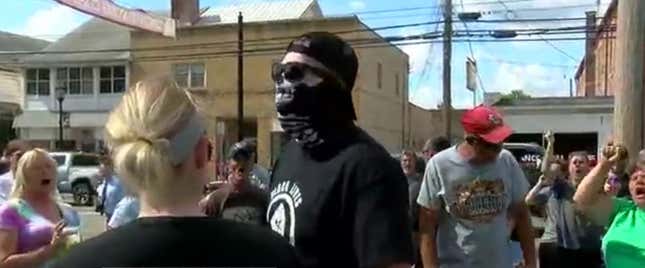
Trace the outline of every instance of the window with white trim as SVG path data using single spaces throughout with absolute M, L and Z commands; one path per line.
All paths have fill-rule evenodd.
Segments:
M 187 64 L 177 64 L 173 65 L 174 78 L 177 83 L 180 87 L 187 88 L 204 88 L 206 84 L 205 79 L 205 67 L 203 63 L 191 63 Z
M 27 95 L 36 96 L 46 96 L 50 95 L 50 69 L 41 68 L 39 69 L 26 69 L 26 91 Z
M 93 88 L 93 79 L 94 81 L 93 71 L 92 67 L 67 67 L 63 68 L 57 68 L 56 73 L 56 89 L 64 89 L 68 95 L 92 95 L 94 91 Z
M 121 93 L 125 92 L 126 86 L 126 71 L 125 66 L 101 66 L 99 72 L 100 76 L 99 85 L 99 90 L 101 94 L 106 94 Z

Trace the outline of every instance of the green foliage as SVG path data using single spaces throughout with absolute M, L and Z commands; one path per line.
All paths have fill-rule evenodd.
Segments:
M 512 90 L 510 93 L 502 95 L 498 101 L 494 104 L 501 106 L 504 106 L 513 105 L 516 100 L 521 100 L 533 98 L 531 96 L 527 94 L 522 90 Z

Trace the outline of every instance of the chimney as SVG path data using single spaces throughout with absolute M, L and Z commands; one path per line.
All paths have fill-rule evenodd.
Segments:
M 596 11 L 587 11 L 586 14 L 586 45 L 584 62 L 585 66 L 585 89 L 584 87 L 585 96 L 591 97 L 596 95 L 596 70 L 595 49 L 594 44 L 596 37 Z
M 199 0 L 171 0 L 171 17 L 177 21 L 177 26 L 188 26 L 192 25 L 197 22 L 200 17 Z

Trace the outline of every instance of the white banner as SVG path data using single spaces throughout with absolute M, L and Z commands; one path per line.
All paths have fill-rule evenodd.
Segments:
M 112 22 L 126 26 L 142 30 L 159 33 L 165 36 L 171 37 L 175 37 L 176 24 L 174 19 L 164 17 L 154 16 L 145 12 L 146 11 L 123 8 L 117 5 L 110 0 L 54 0 L 59 3 L 70 7 L 87 14 L 99 17 Z

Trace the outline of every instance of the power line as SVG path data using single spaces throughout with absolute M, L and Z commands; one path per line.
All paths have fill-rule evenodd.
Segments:
M 201 43 L 182 45 L 163 46 L 155 47 L 138 48 L 134 49 L 127 48 L 119 49 L 103 49 L 87 50 L 65 51 L 64 50 L 58 51 L 0 51 L 0 55 L 6 54 L 19 55 L 44 54 L 72 54 L 81 53 L 104 52 L 126 52 L 135 50 L 138 51 L 148 51 L 172 49 L 199 48 L 204 48 L 218 45 L 229 44 L 231 45 L 239 43 L 236 39 L 229 41 L 225 41 Z M 338 35 L 361 32 L 367 32 L 403 28 L 436 24 L 440 24 L 444 21 L 431 21 L 427 22 L 404 24 L 380 27 L 349 30 L 330 32 Z M 291 40 L 300 36 L 298 35 L 292 35 L 290 36 L 285 36 L 253 39 L 245 40 L 245 44 L 252 45 L 251 43 L 284 40 Z
M 234 57 L 239 50 L 231 50 L 229 51 L 223 51 L 199 53 L 155 56 L 149 56 L 135 57 L 136 60 L 149 61 L 152 59 L 161 60 L 180 60 L 225 57 Z M 358 49 L 380 48 L 385 47 L 402 46 L 428 44 L 442 43 L 442 40 L 430 40 L 414 39 L 406 40 L 407 42 L 396 41 L 391 43 L 390 44 L 380 39 L 369 42 L 365 41 L 360 43 L 353 44 L 352 47 Z M 247 56 L 272 55 L 283 55 L 285 48 L 283 45 L 274 47 L 260 48 L 245 50 L 242 52 Z M 528 42 L 543 41 L 536 39 L 453 39 L 453 41 L 458 43 L 465 42 L 495 43 L 514 42 Z M 550 38 L 549 41 L 579 41 L 584 40 L 587 38 Z M 0 62 L 0 64 L 15 64 L 21 62 Z M 109 51 L 99 51 L 102 52 L 111 52 Z M 266 52 L 271 52 L 273 53 L 266 54 Z M 607 39 L 615 39 L 611 37 Z M 413 41 L 415 40 L 422 40 L 420 41 Z
M 552 43 L 545 39 L 543 36 L 539 35 L 537 36 L 546 43 L 557 51 L 564 55 L 575 62 L 579 61 L 573 57 L 568 53 L 556 46 Z M 510 10 L 502 0 L 498 0 L 499 3 L 508 11 L 507 16 L 508 19 L 508 14 L 513 14 L 513 11 Z
M 561 49 L 552 43 L 548 40 L 547 40 L 543 37 L 540 35 L 538 35 L 541 39 L 554 49 L 558 51 L 567 57 L 575 62 L 579 61 L 578 60 L 569 54 L 565 51 Z
M 405 42 L 420 40 L 431 41 L 442 36 L 441 32 L 430 32 L 421 34 L 406 36 L 394 36 L 379 38 L 344 39 L 351 44 L 384 44 L 385 46 L 406 45 L 410 44 Z M 114 49 L 83 50 L 67 51 L 42 51 L 20 52 L 21 55 L 54 54 L 73 54 L 96 53 L 121 52 L 136 52 L 162 50 L 173 50 L 179 46 L 166 46 L 164 47 L 134 48 Z M 555 38 L 536 40 L 538 39 L 517 39 L 513 38 L 499 39 L 454 39 L 455 42 L 523 42 L 542 41 L 546 40 L 551 41 L 570 41 L 585 40 L 585 37 L 576 37 L 572 38 Z M 471 34 L 467 35 L 456 33 L 454 37 L 488 37 L 491 35 L 481 34 L 477 35 Z M 266 44 L 261 45 L 257 45 L 252 49 L 242 52 L 247 53 L 265 50 Z M 15 55 L 10 51 L 0 52 L 0 55 Z M 209 47 L 194 46 L 188 48 L 195 49 L 204 49 Z M 285 50 L 285 45 L 280 45 L 273 49 Z M 206 54 L 207 55 L 214 52 L 206 52 L 198 55 Z M 180 48 L 185 48 L 189 45 L 184 45 Z M 238 51 L 232 49 L 232 53 Z M 609 37 L 606 39 L 613 39 L 613 37 Z M 428 44 L 435 42 L 427 42 Z
M 472 48 L 472 44 L 469 40 L 468 42 L 468 46 L 471 58 L 476 62 L 478 61 L 474 55 L 474 53 Z M 485 88 L 482 80 L 479 73 L 479 70 L 476 71 L 478 72 L 476 72 L 479 83 L 482 89 L 482 92 L 485 92 Z M 467 23 L 463 20 L 462 21 L 467 34 L 469 34 Z M 461 7 L 462 9 L 462 13 L 464 10 L 464 5 L 463 0 L 460 0 Z M 476 90 L 475 91 L 474 89 L 473 94 L 476 94 Z
M 428 47 L 428 57 L 426 57 L 423 68 L 419 77 L 417 83 L 415 90 L 416 93 L 418 91 L 422 81 L 425 79 L 427 73 L 431 70 L 432 66 L 429 61 L 430 57 L 430 53 L 431 53 L 434 47 L 432 44 Z M 441 13 L 442 8 L 440 6 L 435 9 L 435 16 L 439 16 Z M 434 31 L 437 32 L 439 29 L 439 25 L 438 23 L 435 27 Z
M 230 51 L 211 52 L 203 53 L 186 54 L 176 55 L 148 56 L 136 58 L 139 60 L 147 60 L 154 59 L 159 60 L 186 59 L 191 57 L 198 58 L 227 55 L 228 57 L 233 56 L 237 53 L 237 50 L 232 50 Z M 395 46 L 402 46 L 426 44 L 442 43 L 442 40 L 422 40 L 420 41 L 397 43 L 396 44 L 390 43 L 386 43 L 366 42 L 352 45 L 352 47 L 356 49 L 377 48 Z M 285 47 L 272 47 L 270 48 L 265 48 L 248 50 L 244 50 L 245 56 L 268 55 L 283 55 Z M 521 42 L 533 42 L 537 41 L 542 42 L 542 40 L 534 39 L 486 39 L 482 40 L 474 39 L 454 39 L 453 42 L 480 42 L 484 43 Z M 551 38 L 550 41 L 578 41 L 585 40 L 585 38 Z M 273 53 L 266 54 L 266 52 L 278 52 L 278 54 L 271 54 Z
M 537 62 L 526 62 L 522 61 L 506 60 L 491 58 L 490 59 L 484 58 L 485 59 L 480 59 L 480 61 L 487 61 L 491 62 L 504 63 L 514 65 L 520 65 L 524 66 L 529 65 L 536 65 L 548 67 L 559 68 L 577 68 L 577 66 L 573 65 L 553 64 L 549 63 Z
M 432 9 L 441 8 L 441 5 L 434 5 L 432 6 L 423 6 L 411 7 L 391 9 L 385 9 L 365 11 L 356 12 L 352 13 L 338 14 L 339 15 L 354 15 L 369 14 L 390 13 L 406 11 L 413 11 L 427 9 Z M 494 1 L 484 1 L 471 3 L 468 5 L 485 5 L 497 3 Z M 533 0 L 514 0 L 508 1 L 513 3 L 520 2 L 528 2 Z
M 47 54 L 75 54 L 84 53 L 117 52 L 144 51 L 166 50 L 179 49 L 200 49 L 231 45 L 238 41 L 221 41 L 219 42 L 213 42 L 178 45 L 174 45 L 153 47 L 131 48 L 109 49 L 76 50 L 72 51 L 61 50 L 59 51 L 0 51 L 0 55 L 4 55 L 8 54 L 13 55 L 24 55 Z M 387 29 L 402 28 L 436 24 L 442 23 L 439 21 L 431 21 L 433 22 L 428 22 L 387 26 L 378 28 L 366 29 L 359 29 L 333 32 L 336 34 L 340 34 L 380 30 Z M 281 37 L 276 37 L 256 39 L 246 41 L 246 44 L 250 46 L 261 46 L 272 41 L 283 43 L 279 40 L 293 39 L 298 37 L 296 36 L 283 36 Z M 376 38 L 377 40 L 396 41 L 405 41 L 411 39 L 408 37 L 402 37 L 394 37 Z M 547 31 L 552 29 L 546 28 L 539 28 L 540 31 Z M 427 39 L 432 33 L 426 33 L 426 35 L 422 37 Z M 537 33 L 522 33 L 525 35 L 535 34 Z M 522 29 L 525 30 L 532 30 L 530 29 Z
M 554 6 L 547 7 L 531 8 L 517 8 L 512 10 L 512 12 L 523 12 L 546 11 L 550 11 L 558 9 L 560 10 L 563 9 L 571 9 L 589 7 L 594 6 L 596 5 L 586 4 L 581 4 L 580 5 L 576 5 Z M 486 15 L 502 13 L 503 12 L 508 12 L 510 11 L 506 9 L 504 10 L 490 10 L 482 11 L 481 13 Z
M 514 23 L 537 22 L 552 22 L 575 21 L 579 21 L 586 20 L 586 17 L 573 17 L 567 18 L 558 17 L 554 18 L 545 18 L 523 19 L 503 19 L 481 20 L 474 21 L 471 23 Z M 436 23 L 440 24 L 444 21 L 434 21 L 430 22 L 426 22 L 380 27 L 361 29 L 356 30 L 331 32 L 337 34 L 341 34 L 358 32 L 369 31 L 376 31 L 392 29 L 436 24 Z M 93 34 L 102 35 L 116 32 L 114 31 L 89 31 L 76 33 L 73 32 L 65 34 L 54 34 L 32 35 L 34 37 L 59 37 L 71 35 L 84 36 L 92 35 Z M 254 42 L 263 41 L 268 41 L 275 40 L 275 38 L 266 38 L 262 39 L 250 40 Z M 212 42 L 215 43 L 237 43 L 237 41 L 225 41 L 223 42 Z M 298 36 L 287 36 L 281 39 L 295 38 Z M 409 16 L 395 16 L 398 18 L 411 17 Z M 421 14 L 413 15 L 413 17 L 417 17 Z

